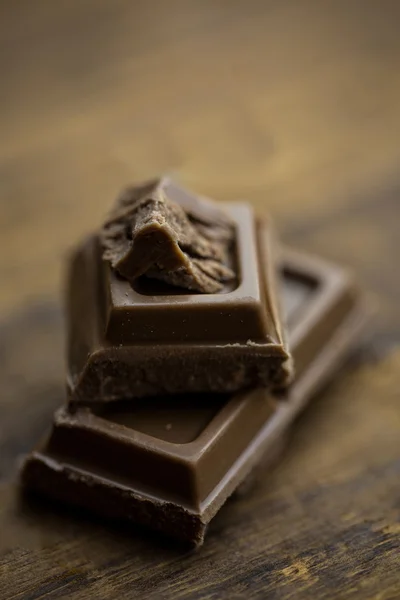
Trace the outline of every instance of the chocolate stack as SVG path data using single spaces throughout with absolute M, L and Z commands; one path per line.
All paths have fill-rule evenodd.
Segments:
M 67 319 L 68 345 L 67 376 L 68 402 L 55 413 L 50 435 L 25 459 L 21 479 L 27 488 L 113 519 L 126 519 L 150 527 L 193 545 L 201 545 L 209 521 L 256 465 L 274 461 L 291 424 L 316 391 L 331 377 L 356 339 L 364 321 L 364 309 L 358 292 L 347 272 L 320 259 L 277 247 L 269 221 L 257 221 L 250 206 L 244 203 L 217 204 L 188 192 L 167 179 L 159 179 L 124 191 L 103 227 L 78 248 L 71 260 L 67 283 Z

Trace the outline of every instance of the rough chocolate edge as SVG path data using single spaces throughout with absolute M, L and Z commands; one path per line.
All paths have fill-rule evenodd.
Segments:
M 25 461 L 22 474 L 22 484 L 27 488 L 33 490 L 37 493 L 69 505 L 76 506 L 88 510 L 113 521 L 130 521 L 163 533 L 185 543 L 189 543 L 197 547 L 203 543 L 207 524 L 203 522 L 200 515 L 192 513 L 180 505 L 145 496 L 130 489 L 96 477 L 91 474 L 82 472 L 60 463 L 40 452 L 33 452 Z
M 152 182 L 126 189 L 118 198 L 114 207 L 99 233 L 104 250 L 103 255 L 120 274 L 129 280 L 133 280 L 140 275 L 146 275 L 151 278 L 161 279 L 169 284 L 203 293 L 215 293 L 222 290 L 224 282 L 235 279 L 235 274 L 227 265 L 226 258 L 233 243 L 234 229 L 227 217 L 223 228 L 221 223 L 213 223 L 212 218 L 207 213 L 207 203 L 203 206 L 204 218 L 199 224 L 188 211 L 166 193 L 165 183 L 162 178 Z M 202 200 L 197 198 L 198 208 L 202 211 Z M 216 232 L 220 229 L 220 237 L 211 234 L 212 229 Z

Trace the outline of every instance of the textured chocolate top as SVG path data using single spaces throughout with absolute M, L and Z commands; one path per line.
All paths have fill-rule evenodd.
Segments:
M 171 285 L 204 293 L 215 293 L 221 291 L 225 283 L 235 280 L 235 272 L 228 265 L 234 238 L 234 228 L 228 218 L 221 215 L 215 221 L 215 212 L 210 213 L 207 209 L 209 205 L 197 199 L 197 213 L 180 205 L 174 197 L 174 188 L 167 179 L 157 179 L 125 190 L 118 199 L 115 206 L 101 230 L 101 241 L 104 249 L 103 256 L 120 275 L 131 281 L 142 275 L 163 281 Z

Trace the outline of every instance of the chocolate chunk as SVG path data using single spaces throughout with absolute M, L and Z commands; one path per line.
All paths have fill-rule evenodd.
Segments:
M 175 286 L 204 293 L 216 293 L 222 290 L 226 282 L 235 281 L 235 273 L 229 266 L 229 253 L 233 244 L 234 230 L 228 219 L 209 220 L 206 209 L 201 219 L 196 215 L 186 210 L 174 200 L 173 188 L 166 179 L 160 179 L 135 187 L 129 188 L 121 195 L 103 228 L 100 236 L 104 251 L 103 256 L 120 275 L 131 281 L 142 275 L 160 280 Z M 202 212 L 202 201 L 198 200 L 198 211 Z
M 356 340 L 365 319 L 363 304 L 346 272 L 324 261 L 286 250 L 282 258 L 282 290 L 286 319 L 289 325 L 289 341 L 298 367 L 296 377 L 286 400 L 278 400 L 261 388 L 233 395 L 201 395 L 160 398 L 135 403 L 125 401 L 104 405 L 63 407 L 55 414 L 51 435 L 25 460 L 22 476 L 24 485 L 37 492 L 112 519 L 132 521 L 150 527 L 182 541 L 195 545 L 201 545 L 208 524 L 228 497 L 260 462 L 276 460 L 295 418 L 305 407 L 313 395 L 334 373 Z
M 223 293 L 209 294 L 188 293 L 161 282 L 140 277 L 132 284 L 119 276 L 103 258 L 97 237 L 91 238 L 78 249 L 72 261 L 67 284 L 68 386 L 71 400 L 82 403 L 115 401 L 121 399 L 181 393 L 233 392 L 253 386 L 286 388 L 292 378 L 293 370 L 285 339 L 277 296 L 273 233 L 269 222 L 265 223 L 262 236 L 257 234 L 254 214 L 249 204 L 229 203 L 224 207 L 235 230 L 235 250 L 238 278 L 234 286 L 227 286 Z M 198 218 L 198 198 L 169 183 L 169 191 L 185 209 Z M 212 204 L 207 204 L 200 210 L 208 212 L 213 223 L 221 221 Z

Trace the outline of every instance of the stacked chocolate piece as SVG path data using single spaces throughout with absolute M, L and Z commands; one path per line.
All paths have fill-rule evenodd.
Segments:
M 292 423 L 316 391 L 331 377 L 356 339 L 364 321 L 363 304 L 349 274 L 325 261 L 286 249 L 278 249 L 269 221 L 257 221 L 250 206 L 244 203 L 217 204 L 188 192 L 167 179 L 160 179 L 124 191 L 102 229 L 84 242 L 71 259 L 67 285 L 67 314 L 68 348 L 67 373 L 68 402 L 55 413 L 50 435 L 25 459 L 21 481 L 32 490 L 114 519 L 126 519 L 147 526 L 194 545 L 201 545 L 209 521 L 256 465 L 274 460 Z

